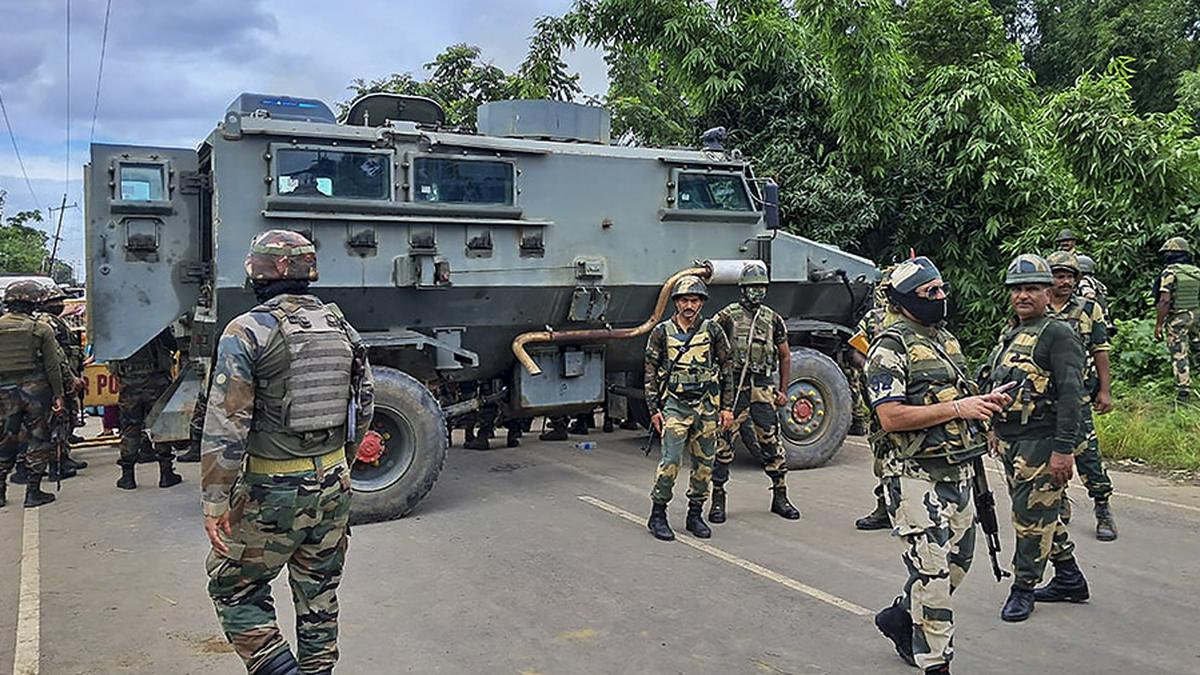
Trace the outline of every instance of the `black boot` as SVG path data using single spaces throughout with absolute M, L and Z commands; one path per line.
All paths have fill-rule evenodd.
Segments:
M 900 598 L 897 598 L 890 607 L 883 609 L 875 615 L 875 624 L 882 634 L 893 642 L 897 654 L 910 666 L 916 666 L 912 648 L 913 630 L 913 623 L 910 613 L 900 605 Z
M 1087 583 L 1074 558 L 1060 562 L 1054 562 L 1055 572 L 1054 576 L 1046 586 L 1034 590 L 1033 595 L 1036 602 L 1062 602 L 1081 603 L 1087 601 L 1090 596 Z
M 117 481 L 116 486 L 121 489 L 128 490 L 136 489 L 137 486 L 135 478 L 135 467 L 132 465 L 121 465 L 121 478 Z
M 1096 536 L 1099 541 L 1111 541 L 1116 540 L 1118 536 L 1115 524 L 1110 508 L 1109 503 L 1107 499 L 1095 499 L 1094 513 L 1096 518 Z
M 631 430 L 635 431 L 640 428 L 637 422 L 631 418 L 627 418 L 620 423 L 617 427 L 623 430 Z
M 788 500 L 786 487 L 780 487 L 772 488 L 773 496 L 770 511 L 788 520 L 798 520 L 801 516 L 800 512 Z
M 613 420 L 605 414 L 602 425 L 602 429 L 603 433 L 613 433 L 615 429 L 615 424 Z
M 506 431 L 506 447 L 511 448 L 519 447 L 520 443 L 521 432 L 519 427 L 508 427 Z
M 87 468 L 88 462 L 76 459 L 68 453 L 64 452 L 62 460 L 63 464 L 74 470 L 79 471 Z
M 875 510 L 855 521 L 856 530 L 869 531 L 891 528 L 891 524 L 884 500 L 881 494 L 877 494 L 877 504 Z
M 160 488 L 169 488 L 182 482 L 182 477 L 175 472 L 173 468 L 173 460 L 169 459 L 159 460 L 160 477 L 158 484 Z
M 668 523 L 665 504 L 659 504 L 655 503 L 652 507 L 652 511 L 647 524 L 648 529 L 655 538 L 665 541 L 671 541 L 675 539 L 675 535 Z
M 299 667 L 297 662 L 290 650 L 285 649 L 274 656 L 269 660 L 253 670 L 249 675 L 300 675 Z
M 26 484 L 28 477 L 27 465 L 22 462 L 16 465 L 9 479 L 11 483 L 21 485 Z
M 77 471 L 68 465 L 62 462 L 53 462 L 48 467 L 47 479 L 51 481 L 59 481 L 68 479 L 77 476 Z
M 712 501 L 708 518 L 711 523 L 718 524 L 726 522 L 726 493 L 723 487 L 718 487 L 714 485 L 712 493 Z
M 556 418 L 549 421 L 549 429 L 544 430 L 538 437 L 540 441 L 563 441 L 568 440 L 567 422 L 564 418 Z
M 490 450 L 490 440 L 488 436 L 482 434 L 478 434 L 464 441 L 463 446 L 464 449 L 478 450 L 483 451 Z
M 1034 610 L 1035 602 L 1034 591 L 1030 589 L 1025 589 L 1014 585 L 1011 589 L 1010 594 L 1001 612 L 1001 619 L 1007 622 L 1020 622 L 1026 620 Z
M 24 503 L 24 508 L 34 508 L 55 501 L 55 495 L 44 492 L 39 488 L 43 477 L 30 474 L 27 482 Z
M 583 435 L 585 436 L 589 434 L 589 425 L 585 416 L 575 417 L 568 427 L 568 433 L 575 435 Z
M 188 450 L 182 454 L 177 456 L 176 461 L 180 463 L 195 463 L 200 461 L 200 449 L 199 444 L 192 443 L 188 445 Z
M 6 504 L 6 497 L 7 483 L 6 476 L 0 475 L 0 507 L 4 507 Z
M 702 539 L 706 539 L 711 537 L 711 530 L 703 518 L 702 511 L 703 502 L 689 502 L 686 521 L 686 529 L 696 537 Z

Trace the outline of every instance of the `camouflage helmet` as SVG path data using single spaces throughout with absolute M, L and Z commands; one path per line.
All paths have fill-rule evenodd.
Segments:
M 1052 252 L 1046 259 L 1052 272 L 1062 269 L 1068 270 L 1077 276 L 1081 273 L 1080 267 L 1076 255 L 1068 251 L 1060 251 Z
M 1052 285 L 1054 281 L 1050 264 L 1043 258 L 1035 254 L 1022 254 L 1015 257 L 1008 266 L 1005 278 L 1005 286 L 1028 284 Z
M 1081 254 L 1076 256 L 1077 258 L 1079 269 L 1081 274 L 1088 275 L 1093 273 L 1095 264 L 1093 259 L 1089 256 Z
M 258 235 L 252 240 L 250 250 L 245 259 L 244 267 L 248 280 L 255 281 L 292 280 L 316 281 L 318 277 L 315 248 L 308 239 L 296 232 L 287 230 L 269 230 Z M 281 260 L 286 262 L 285 268 L 281 271 L 276 263 Z
M 745 265 L 742 270 L 739 279 L 738 286 L 765 285 L 769 284 L 768 274 L 764 263 L 760 261 L 753 261 Z
M 49 283 L 44 283 L 45 294 L 40 303 L 45 304 L 66 299 L 68 296 L 57 284 Z
M 39 281 L 30 279 L 24 279 L 12 283 L 5 288 L 3 298 L 4 304 L 21 303 L 39 304 L 44 301 L 48 293 L 46 285 Z
M 1187 240 L 1179 236 L 1168 238 L 1159 249 L 1159 253 L 1176 252 L 1190 253 L 1190 246 Z
M 681 296 L 688 295 L 696 295 L 704 299 L 708 299 L 708 293 L 706 285 L 700 277 L 692 275 L 688 275 L 681 278 L 676 282 L 672 291 L 671 298 L 675 299 Z
M 1056 241 L 1056 243 L 1060 243 L 1066 241 L 1074 241 L 1077 239 L 1075 235 L 1072 230 L 1068 228 L 1063 228 L 1058 234 Z

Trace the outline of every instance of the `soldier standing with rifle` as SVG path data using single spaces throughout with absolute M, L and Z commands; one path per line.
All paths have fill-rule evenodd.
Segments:
M 1015 385 L 1013 401 L 993 418 L 994 431 L 1008 478 L 1016 540 L 1013 558 L 1014 582 L 1000 616 L 1004 621 L 1019 622 L 1029 618 L 1036 602 L 1083 602 L 1089 598 L 1088 586 L 1073 556 L 1074 546 L 1059 515 L 1064 489 L 1072 474 L 1085 397 L 1082 379 L 1084 355 L 1081 341 L 1067 323 L 1047 316 L 1054 279 L 1048 262 L 1037 255 L 1017 255 L 1008 268 L 1005 281 L 1017 322 L 1004 333 L 984 370 L 984 380 L 994 386 Z M 1055 576 L 1047 586 L 1034 590 L 1042 578 L 1048 560 L 1054 564 Z
M 47 288 L 46 297 L 39 307 L 37 318 L 51 327 L 65 356 L 63 378 L 65 394 L 64 403 L 64 412 L 53 419 L 54 435 L 61 440 L 56 441 L 60 454 L 51 470 L 51 480 L 68 478 L 87 466 L 86 462 L 74 460 L 69 454 L 70 442 L 79 415 L 80 405 L 79 394 L 82 382 L 83 352 L 79 337 L 61 317 L 65 307 L 66 294 L 56 286 L 52 285 Z
M 779 438 L 779 420 L 776 408 L 787 403 L 786 387 L 790 381 L 790 351 L 786 326 L 782 317 L 764 303 L 769 282 L 765 263 L 754 261 L 743 268 L 739 280 L 740 300 L 721 309 L 713 319 L 725 332 L 733 348 L 733 374 L 737 382 L 732 408 L 734 419 L 730 431 L 718 434 L 716 444 L 716 461 L 712 479 L 712 503 L 708 519 L 715 524 L 726 521 L 726 487 L 734 454 L 731 445 L 733 434 L 741 430 L 741 436 L 747 447 L 754 451 L 770 481 L 773 495 L 770 511 L 788 520 L 800 519 L 800 513 L 788 500 L 786 482 L 787 469 L 785 452 Z M 747 421 L 753 429 L 747 434 Z
M 986 452 L 986 439 L 969 422 L 986 420 L 1010 401 L 1002 391 L 977 396 L 975 384 L 964 375 L 966 364 L 957 339 L 942 326 L 947 314 L 947 289 L 934 263 L 924 256 L 899 263 L 892 272 L 888 299 L 900 317 L 881 332 L 869 349 L 866 370 L 871 403 L 879 425 L 874 444 L 882 458 L 885 495 L 895 534 L 906 542 L 903 558 L 908 572 L 903 594 L 874 618 L 877 628 L 892 641 L 900 658 L 928 673 L 948 673 L 953 654 L 954 619 L 951 598 L 969 570 L 973 558 L 976 514 L 972 498 L 973 460 Z
M 673 540 L 675 536 L 668 523 L 666 512 L 685 450 L 691 454 L 691 468 L 686 529 L 700 539 L 711 537 L 711 530 L 704 521 L 702 511 L 710 486 L 718 427 L 727 431 L 732 425 L 733 383 L 729 342 L 723 330 L 715 322 L 701 318 L 701 311 L 708 294 L 704 281 L 694 276 L 685 276 L 678 281 L 672 291 L 676 312 L 671 318 L 658 324 L 649 334 L 645 355 L 645 390 L 653 431 L 660 435 L 662 456 L 651 493 L 652 509 L 647 525 L 652 535 L 661 540 Z

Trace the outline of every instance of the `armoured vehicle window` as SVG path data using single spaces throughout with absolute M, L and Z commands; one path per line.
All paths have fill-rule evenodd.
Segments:
M 741 176 L 725 174 L 709 174 L 681 172 L 678 178 L 678 209 L 704 209 L 734 211 L 752 211 L 753 209 L 745 188 L 745 184 Z
M 281 148 L 275 153 L 276 163 L 276 191 L 278 195 L 301 197 L 328 197 L 379 200 L 390 200 L 390 160 L 386 154 L 321 149 Z
M 120 164 L 120 199 L 128 201 L 164 201 L 164 175 L 163 166 L 159 164 Z
M 413 201 L 502 205 L 513 204 L 514 182 L 514 170 L 512 164 L 505 162 L 425 157 L 414 160 L 414 184 Z

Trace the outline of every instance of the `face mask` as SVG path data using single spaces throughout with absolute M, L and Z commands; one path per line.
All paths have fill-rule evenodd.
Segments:
M 741 296 L 744 302 L 749 305 L 754 306 L 761 304 L 765 299 L 767 292 L 767 288 L 760 286 L 746 286 L 741 289 Z
M 907 294 L 892 293 L 892 300 L 909 312 L 918 323 L 928 327 L 945 320 L 949 314 L 949 307 L 948 298 L 944 297 L 931 300 Z

